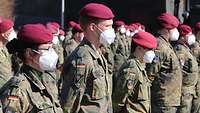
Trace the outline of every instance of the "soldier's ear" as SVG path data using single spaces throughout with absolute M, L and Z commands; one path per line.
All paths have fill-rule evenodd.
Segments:
M 94 23 L 90 23 L 89 26 L 90 31 L 94 31 L 96 26 Z
M 25 52 L 26 57 L 28 57 L 29 58 L 34 56 L 35 54 L 32 50 L 31 48 L 27 48 Z

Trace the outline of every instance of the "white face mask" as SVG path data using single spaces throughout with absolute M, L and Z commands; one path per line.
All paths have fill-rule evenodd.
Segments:
M 187 41 L 188 45 L 191 45 L 195 43 L 196 41 L 196 37 L 192 34 L 193 35 L 189 35 L 187 39 Z
M 135 35 L 134 31 L 133 33 L 132 31 L 130 35 L 131 37 Z
M 175 28 L 169 31 L 170 35 L 170 41 L 177 41 L 179 39 L 179 35 L 180 35 L 177 29 L 178 28 Z
M 8 41 L 10 41 L 14 39 L 15 38 L 17 38 L 17 36 L 15 32 L 16 31 L 12 31 L 9 35 L 8 37 Z
M 131 33 L 129 30 L 126 30 L 126 36 L 129 37 L 130 37 Z
M 146 52 L 144 56 L 144 62 L 147 63 L 152 63 L 153 59 L 154 59 L 155 55 L 154 51 L 150 50 Z
M 104 31 L 100 34 L 100 42 L 101 42 L 105 44 L 106 42 L 106 44 L 110 44 L 114 42 L 115 38 L 116 37 L 115 32 L 113 28 L 109 29 L 108 29 Z
M 54 36 L 52 41 L 54 45 L 55 44 L 58 44 L 59 42 L 58 36 Z
M 57 68 L 56 67 L 58 60 L 58 56 L 56 52 L 55 52 L 53 48 L 49 49 L 48 51 L 46 51 L 43 53 L 42 54 L 39 59 L 39 63 L 40 67 L 43 71 L 53 71 Z
M 120 33 L 122 34 L 126 33 L 126 29 L 124 27 L 120 27 Z
M 65 40 L 65 36 L 62 35 L 59 37 L 61 41 L 64 41 Z

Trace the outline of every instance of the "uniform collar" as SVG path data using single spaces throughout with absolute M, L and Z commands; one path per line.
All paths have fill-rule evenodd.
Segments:
M 145 63 L 141 63 L 138 58 L 136 58 L 132 53 L 129 57 L 130 59 L 134 59 L 136 62 L 136 64 L 141 71 L 143 71 L 145 68 Z
M 91 55 L 92 55 L 93 58 L 98 59 L 100 57 L 99 54 L 98 50 L 96 49 L 94 45 L 93 45 L 86 39 L 84 39 L 81 43 L 80 45 L 82 45 L 86 47 Z
M 37 87 L 41 90 L 44 90 L 45 88 L 45 87 L 42 83 L 43 72 L 41 72 L 29 66 L 24 64 L 21 69 L 21 72 L 26 74 L 24 74 L 30 81 L 31 82 Z

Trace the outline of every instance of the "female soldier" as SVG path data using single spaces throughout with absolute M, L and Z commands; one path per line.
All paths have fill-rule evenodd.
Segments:
M 8 113 L 12 112 L 23 113 L 42 113 L 46 112 L 51 113 L 63 113 L 59 103 L 58 98 L 58 91 L 56 86 L 55 75 L 49 74 L 51 73 L 47 73 L 56 69 L 57 59 L 58 61 L 58 56 L 52 47 L 52 43 L 51 42 L 53 37 L 50 31 L 46 29 L 44 25 L 38 24 L 29 24 L 22 26 L 18 33 L 18 39 L 15 39 L 8 43 L 8 49 L 10 53 L 17 53 L 18 57 L 24 62 L 19 72 L 12 78 L 1 88 L 0 93 L 0 98 L 2 102 L 3 106 L 3 112 Z

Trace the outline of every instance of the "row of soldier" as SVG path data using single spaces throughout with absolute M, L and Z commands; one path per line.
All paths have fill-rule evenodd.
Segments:
M 139 23 L 134 23 L 128 26 L 122 21 L 117 21 L 113 22 L 114 15 L 108 7 L 102 4 L 90 3 L 81 8 L 79 21 L 80 25 L 70 20 L 68 31 L 65 33 L 56 22 L 49 22 L 45 25 L 41 24 L 26 24 L 21 27 L 16 34 L 13 28 L 14 25 L 12 21 L 3 19 L 0 22 L 0 104 L 1 112 L 10 113 L 10 112 L 29 113 L 45 112 L 54 113 L 127 113 L 200 113 L 200 80 L 199 76 L 200 54 L 199 37 L 200 39 L 200 23 L 197 23 L 193 33 L 190 26 L 181 24 L 176 17 L 168 13 L 162 13 L 157 19 L 159 27 L 156 37 L 145 31 L 145 27 Z

